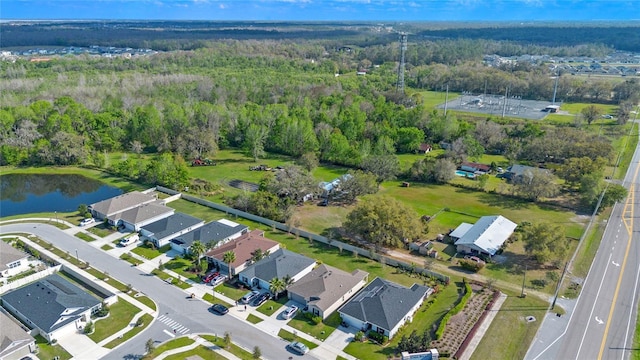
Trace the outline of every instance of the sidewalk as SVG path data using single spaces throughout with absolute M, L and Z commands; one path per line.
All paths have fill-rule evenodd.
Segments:
M 491 324 L 504 302 L 507 298 L 507 294 L 501 293 L 499 297 L 488 311 L 487 315 L 479 326 L 472 339 L 467 347 L 460 357 L 460 360 L 469 360 L 482 339 L 489 328 Z

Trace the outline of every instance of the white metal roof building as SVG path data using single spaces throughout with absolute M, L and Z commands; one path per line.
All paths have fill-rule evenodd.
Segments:
M 464 222 L 449 235 L 454 238 L 456 247 L 458 252 L 477 254 L 483 254 L 493 256 L 511 235 L 517 226 L 515 223 L 500 215 L 495 216 L 486 216 L 482 217 L 472 226 Z

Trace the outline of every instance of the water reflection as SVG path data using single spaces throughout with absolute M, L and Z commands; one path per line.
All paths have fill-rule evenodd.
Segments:
M 63 212 L 75 211 L 80 204 L 90 204 L 121 194 L 122 190 L 104 184 L 99 181 L 79 175 L 67 174 L 62 175 L 40 174 L 10 174 L 0 176 L 0 217 L 21 214 L 58 211 Z

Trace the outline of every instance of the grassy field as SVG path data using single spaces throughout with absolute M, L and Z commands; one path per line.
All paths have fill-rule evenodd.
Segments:
M 528 345 L 533 339 L 547 310 L 547 303 L 534 297 L 521 298 L 512 294 L 507 294 L 509 295 L 501 308 L 498 312 L 487 332 L 470 359 L 523 359 L 528 349 Z M 529 323 L 524 318 L 529 315 L 536 317 L 537 321 Z M 498 347 L 496 339 L 500 339 Z
M 451 101 L 459 97 L 459 93 L 449 92 L 448 97 L 445 91 L 421 91 L 417 92 L 422 96 L 422 103 L 425 107 L 430 108 L 435 108 L 436 106 L 445 102 L 445 99 Z
M 116 332 L 128 327 L 134 317 L 140 310 L 135 306 L 120 297 L 117 302 L 110 306 L 109 315 L 108 317 L 95 321 L 95 332 L 89 335 L 89 336 L 93 341 L 97 343 L 105 339 Z
M 194 358 L 198 357 L 202 359 L 213 360 L 226 360 L 227 358 L 204 346 L 201 345 L 191 350 L 167 356 L 163 359 L 170 360 L 183 360 L 189 358 Z
M 63 347 L 58 344 L 49 344 L 45 338 L 40 335 L 36 335 L 35 338 L 37 347 L 39 348 L 38 357 L 40 359 L 52 359 L 56 358 L 60 360 L 68 360 L 72 358 L 71 354 L 66 351 Z
M 130 339 L 136 335 L 141 332 L 150 325 L 153 320 L 152 316 L 148 314 L 144 314 L 141 318 L 143 322 L 143 325 L 134 327 L 130 330 L 123 334 L 123 336 L 115 339 L 104 345 L 107 348 L 112 349 Z

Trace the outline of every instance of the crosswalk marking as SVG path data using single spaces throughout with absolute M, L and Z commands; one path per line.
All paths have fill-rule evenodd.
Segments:
M 174 333 L 185 334 L 187 333 L 191 330 L 178 322 L 165 315 L 161 315 L 156 319 L 166 325 L 172 329 Z

